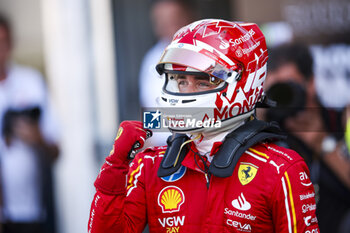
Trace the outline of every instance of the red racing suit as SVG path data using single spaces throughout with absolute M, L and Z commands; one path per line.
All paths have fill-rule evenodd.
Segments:
M 309 178 L 309 171 L 303 159 L 294 151 L 269 143 L 259 143 L 246 151 L 241 157 L 234 170 L 232 176 L 225 178 L 212 176 L 210 177 L 198 168 L 203 165 L 202 160 L 197 161 L 194 152 L 190 150 L 183 161 L 180 169 L 169 177 L 161 178 L 157 177 L 157 171 L 165 151 L 166 147 L 160 147 L 147 149 L 137 155 L 129 167 L 127 162 L 118 164 L 118 177 L 116 177 L 118 185 L 118 191 L 113 194 L 107 193 L 97 189 L 91 208 L 88 228 L 90 233 L 101 233 L 142 232 L 147 223 L 151 232 L 161 233 L 184 232 L 194 233 L 199 232 L 249 232 L 318 233 L 319 229 L 315 212 L 316 208 L 314 188 Z M 191 148 L 195 150 L 193 143 Z

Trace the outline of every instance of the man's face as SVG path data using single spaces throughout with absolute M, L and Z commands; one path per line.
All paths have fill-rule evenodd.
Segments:
M 305 79 L 301 73 L 299 71 L 296 65 L 292 63 L 286 63 L 277 69 L 273 71 L 267 73 L 267 77 L 266 77 L 264 85 L 264 89 L 267 90 L 274 84 L 278 82 L 286 82 L 290 81 L 295 82 L 303 86 L 305 85 Z
M 8 58 L 9 59 L 11 51 L 11 46 L 9 36 L 7 31 L 4 27 L 0 26 L 0 67 L 4 67 L 7 62 Z
M 187 24 L 190 23 L 190 19 L 186 12 L 182 8 L 178 3 L 171 1 L 162 1 L 157 3 L 152 10 L 152 15 L 151 15 L 154 31 L 157 37 L 161 39 L 171 40 L 176 31 Z
M 293 82 L 305 88 L 306 93 L 305 100 L 305 108 L 297 113 L 291 115 L 285 119 L 283 124 L 286 129 L 293 135 L 300 139 L 306 144 L 314 148 L 314 144 L 320 143 L 319 138 L 324 129 L 323 128 L 321 116 L 319 110 L 319 106 L 316 100 L 316 93 L 314 85 L 313 78 L 310 76 L 310 80 L 306 80 L 304 76 L 300 73 L 295 64 L 291 63 L 287 63 L 279 67 L 278 69 L 268 73 L 264 86 L 265 91 L 268 91 L 271 86 L 277 83 L 286 82 Z M 264 114 L 261 108 L 260 111 L 260 115 Z
M 171 74 L 171 77 L 174 78 L 177 83 L 178 88 L 180 93 L 193 93 L 206 91 L 211 90 L 216 88 L 221 81 L 217 80 L 219 79 L 209 80 L 212 79 L 208 76 L 193 75 L 175 74 Z
M 316 103 L 315 102 L 316 94 L 317 96 L 316 91 L 314 83 L 314 79 L 315 78 L 311 77 L 308 79 L 298 70 L 297 66 L 293 63 L 286 63 L 275 70 L 273 71 L 269 71 L 265 80 L 264 84 L 264 88 L 265 92 L 273 85 L 279 82 L 293 82 L 297 84 L 298 84 L 305 89 L 306 93 L 306 106 L 313 107 L 318 104 Z

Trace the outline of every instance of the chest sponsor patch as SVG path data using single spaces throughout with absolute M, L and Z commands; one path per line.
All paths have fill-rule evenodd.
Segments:
M 251 204 L 246 200 L 242 192 L 241 194 L 238 198 L 233 200 L 232 202 L 232 206 L 236 208 L 237 209 L 245 211 L 250 209 L 251 208 Z
M 258 169 L 258 167 L 257 166 L 250 163 L 245 163 L 241 162 L 238 171 L 238 176 L 239 180 L 242 185 L 245 185 L 249 183 L 253 180 L 257 173 Z
M 163 177 L 161 177 L 161 179 L 167 182 L 174 182 L 179 180 L 185 175 L 187 168 L 183 166 L 181 166 L 176 172 L 169 176 Z
M 163 213 L 171 213 L 180 211 L 181 204 L 182 205 L 185 201 L 185 195 L 184 195 L 182 190 L 179 188 L 175 186 L 167 186 L 161 190 L 158 196 L 158 204 L 161 208 Z
M 185 220 L 185 216 L 174 216 L 170 217 L 158 218 L 159 223 L 160 223 L 163 228 L 166 228 L 166 232 L 169 233 L 176 233 L 181 232 L 180 229 L 184 224 Z

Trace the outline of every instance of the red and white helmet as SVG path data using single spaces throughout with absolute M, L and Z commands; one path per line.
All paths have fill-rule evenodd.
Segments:
M 161 106 L 166 107 L 201 108 L 207 108 L 208 110 L 198 112 L 196 118 L 221 120 L 223 129 L 228 129 L 238 122 L 248 117 L 254 113 L 256 103 L 260 100 L 263 93 L 263 85 L 266 75 L 266 65 L 268 57 L 267 49 L 265 39 L 263 34 L 256 24 L 252 23 L 233 22 L 217 19 L 205 19 L 193 23 L 182 28 L 175 34 L 171 43 L 165 50 L 156 68 L 160 74 L 165 73 L 165 82 L 159 102 Z M 207 74 L 213 80 L 221 80 L 221 83 L 214 89 L 207 91 L 192 93 L 178 93 L 167 73 L 181 72 L 190 74 L 194 72 L 199 72 Z M 185 128 L 175 127 L 170 130 L 181 132 L 201 132 L 211 130 L 201 127 Z

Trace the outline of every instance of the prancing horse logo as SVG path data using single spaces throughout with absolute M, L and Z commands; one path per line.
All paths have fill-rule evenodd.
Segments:
M 251 167 L 247 167 L 247 169 L 246 170 L 242 170 L 242 171 L 245 175 L 245 179 L 247 179 L 253 175 L 248 173 L 251 171 Z
M 258 170 L 258 168 L 256 165 L 249 163 L 247 163 L 241 162 L 238 171 L 238 176 L 239 180 L 242 185 L 245 185 L 252 181 L 256 175 Z

